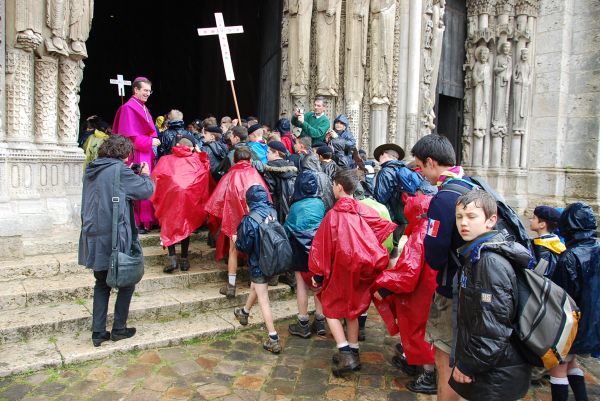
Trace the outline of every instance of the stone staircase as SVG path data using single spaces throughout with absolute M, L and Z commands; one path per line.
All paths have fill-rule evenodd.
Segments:
M 228 300 L 217 292 L 227 277 L 226 264 L 214 262 L 214 250 L 206 245 L 206 231 L 193 235 L 190 247 L 191 269 L 187 272 L 162 273 L 162 269 L 166 261 L 166 252 L 160 245 L 158 232 L 141 236 L 145 259 L 145 275 L 137 286 L 131 304 L 128 324 L 139 329 L 133 338 L 116 342 L 106 342 L 96 349 L 91 343 L 91 316 L 94 279 L 91 271 L 77 264 L 78 233 L 70 232 L 42 238 L 27 239 L 24 259 L 0 262 L 0 376 L 40 369 L 45 367 L 68 364 L 101 358 L 117 352 L 173 345 L 189 339 L 214 335 L 242 328 L 232 314 L 232 308 L 243 304 L 249 291 L 246 268 L 241 267 L 238 276 L 238 293 L 235 299 Z M 287 285 L 269 287 L 274 319 L 285 319 L 297 313 L 296 302 Z M 251 316 L 249 326 L 260 324 L 263 320 L 257 304 Z M 112 323 L 112 313 L 116 296 L 112 294 L 109 306 L 108 329 Z

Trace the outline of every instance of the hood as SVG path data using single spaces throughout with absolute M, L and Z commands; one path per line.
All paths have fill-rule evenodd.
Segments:
M 184 127 L 184 121 L 182 120 L 169 120 L 167 124 L 169 129 L 183 129 Z
M 502 256 L 509 261 L 512 266 L 524 269 L 532 267 L 535 261 L 528 250 L 517 242 L 507 240 L 503 234 L 496 231 L 492 231 L 482 235 L 466 244 L 458 249 L 459 254 L 465 258 L 469 257 L 473 265 L 480 259 L 482 250 L 493 252 Z
M 94 137 L 101 139 L 108 139 L 110 135 L 97 129 L 93 132 Z
M 348 118 L 345 114 L 341 114 L 337 116 L 334 121 L 334 126 L 336 122 L 339 122 L 345 125 L 347 130 L 347 128 L 349 124 L 349 120 Z
M 590 206 L 584 203 L 577 202 L 567 206 L 561 215 L 558 226 L 560 233 L 565 239 L 568 248 L 573 243 L 596 237 L 597 223 L 596 218 Z
M 90 180 L 95 180 L 99 174 L 100 174 L 105 170 L 119 164 L 125 164 L 120 160 L 118 159 L 102 157 L 103 158 L 98 158 L 91 162 L 87 167 L 85 171 L 85 176 Z
M 307 170 L 317 172 L 322 172 L 320 162 L 318 158 L 315 154 L 311 153 L 306 156 L 307 157 L 302 158 L 300 162 L 301 168 L 303 170 Z
M 336 202 L 333 209 L 337 211 L 342 212 L 354 214 L 359 214 L 359 206 L 358 201 L 351 197 L 340 197 Z
M 286 160 L 274 160 L 268 162 L 264 167 L 264 172 L 269 172 L 278 176 L 283 179 L 288 179 L 292 178 L 297 175 L 298 168 L 291 162 Z
M 294 201 L 296 201 L 307 198 L 316 197 L 319 189 L 317 176 L 314 172 L 308 171 L 304 171 L 297 177 L 295 185 Z
M 380 167 L 389 167 L 396 168 L 405 167 L 405 165 L 403 161 L 399 160 L 389 160 L 380 165 L 382 166 Z
M 173 155 L 177 156 L 178 157 L 187 157 L 193 154 L 192 150 L 189 147 L 177 144 L 177 145 L 173 147 L 171 151 Z
M 281 118 L 277 123 L 275 129 L 282 134 L 284 134 L 290 131 L 291 130 L 291 126 L 290 121 L 286 118 Z
M 265 189 L 262 185 L 256 184 L 251 186 L 250 186 L 246 193 L 246 201 L 248 205 L 249 210 L 253 211 L 259 209 L 271 207 L 271 203 L 269 202 L 268 195 Z

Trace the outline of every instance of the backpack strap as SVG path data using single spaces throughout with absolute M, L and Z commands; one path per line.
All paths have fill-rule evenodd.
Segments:
M 462 179 L 457 178 L 453 178 L 446 181 L 442 184 L 442 189 L 440 189 L 440 192 L 444 191 L 449 192 L 456 193 L 454 194 L 462 195 L 475 188 L 480 188 L 480 186 L 469 181 Z M 466 183 L 468 187 L 459 184 L 458 182 Z
M 264 223 L 268 220 L 269 216 L 277 220 L 277 215 L 275 214 L 277 213 L 272 210 L 270 210 L 269 214 L 270 215 L 265 218 L 264 218 L 254 211 L 252 211 L 247 215 L 255 221 L 260 225 Z

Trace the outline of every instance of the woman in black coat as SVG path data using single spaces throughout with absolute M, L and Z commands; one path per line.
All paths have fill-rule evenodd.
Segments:
M 149 175 L 148 166 L 143 162 L 138 175 L 124 164 L 133 150 L 133 146 L 129 139 L 115 135 L 107 139 L 98 150 L 98 158 L 88 165 L 85 172 L 83 183 L 81 211 L 82 224 L 79 245 L 79 264 L 93 269 L 96 282 L 94 286 L 92 336 L 93 346 L 98 346 L 103 342 L 111 339 L 115 341 L 131 337 L 135 334 L 135 328 L 126 326 L 130 302 L 135 286 L 119 288 L 114 313 L 114 320 L 111 332 L 106 331 L 108 304 L 111 289 L 106 282 L 112 249 L 111 245 L 112 231 L 113 186 L 115 169 L 120 169 L 120 185 L 118 190 L 119 204 L 119 220 L 117 232 L 117 245 L 120 252 L 128 252 L 131 248 L 135 225 L 132 221 L 131 200 L 146 200 L 154 193 L 154 184 Z

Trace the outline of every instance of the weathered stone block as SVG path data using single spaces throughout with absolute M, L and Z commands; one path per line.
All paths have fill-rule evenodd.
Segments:
M 582 54 L 597 51 L 600 46 L 600 29 L 595 29 L 591 30 L 573 32 L 571 52 L 573 54 Z
M 555 50 L 551 52 L 546 54 L 541 54 L 536 52 L 535 59 L 535 69 L 536 73 L 550 72 L 562 69 L 560 61 L 556 61 L 561 57 L 561 53 Z
M 544 72 L 536 74 L 535 89 L 536 94 L 542 93 L 557 92 L 561 92 L 565 93 L 569 91 L 568 90 L 567 80 L 563 79 L 562 75 L 562 71 L 558 70 L 548 72 Z
M 567 110 L 569 117 L 597 117 L 600 112 L 600 104 L 599 100 L 600 96 L 598 93 L 577 93 L 569 95 L 569 100 L 567 106 Z
M 574 71 L 570 74 L 569 83 L 571 93 L 577 93 L 575 94 L 584 93 L 595 92 L 599 96 L 598 92 L 600 92 L 600 66 L 599 64 L 597 70 L 585 71 L 579 71 L 581 70 Z
M 535 117 L 550 117 L 560 115 L 560 99 L 562 98 L 555 93 L 541 93 L 534 96 L 533 102 L 532 115 Z
M 551 13 L 553 14 L 541 15 L 537 20 L 537 25 L 536 27 L 538 35 L 541 33 L 555 31 L 561 31 L 565 25 L 565 18 L 564 14 L 560 13 Z
M 562 30 L 552 30 L 554 31 L 538 32 L 536 40 L 536 54 L 544 54 L 556 52 L 560 52 L 565 50 L 565 44 L 568 44 L 567 40 L 565 36 L 566 32 Z

